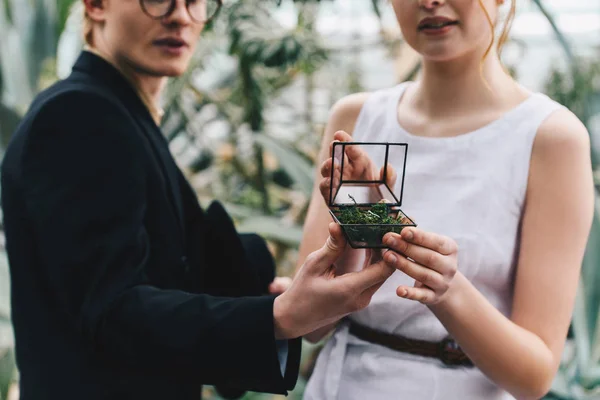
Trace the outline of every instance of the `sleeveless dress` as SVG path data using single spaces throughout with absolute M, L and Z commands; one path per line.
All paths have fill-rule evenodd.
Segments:
M 496 120 L 477 130 L 454 137 L 435 138 L 412 135 L 400 126 L 397 119 L 397 106 L 410 81 L 391 88 L 374 92 L 368 98 L 359 115 L 353 135 L 355 142 L 408 142 L 402 210 L 416 222 L 419 228 L 452 237 L 459 245 L 458 268 L 495 307 L 508 317 L 511 311 L 513 280 L 518 253 L 519 229 L 527 186 L 532 145 L 540 124 L 562 106 L 542 93 L 534 93 L 523 102 Z M 367 400 L 371 399 L 464 400 L 476 399 L 506 400 L 514 398 L 494 384 L 477 367 L 446 367 L 440 360 L 403 353 L 361 340 L 349 334 L 347 322 L 341 322 L 321 352 L 305 391 L 304 400 Z M 349 317 L 361 324 L 386 332 L 417 339 L 432 341 L 442 341 L 449 333 L 425 305 L 397 297 L 395 290 L 398 285 L 413 285 L 414 280 L 397 270 L 378 291 L 367 308 Z M 402 166 L 390 160 L 396 170 L 401 172 Z

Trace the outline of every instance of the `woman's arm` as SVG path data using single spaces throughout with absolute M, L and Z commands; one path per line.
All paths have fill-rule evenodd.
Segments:
M 302 239 L 296 266 L 296 273 L 302 265 L 309 254 L 321 247 L 328 237 L 328 225 L 331 221 L 327 205 L 324 201 L 319 188 L 321 180 L 320 168 L 322 163 L 330 157 L 330 145 L 334 138 L 335 132 L 342 130 L 350 134 L 354 131 L 355 124 L 361 109 L 368 95 L 367 93 L 359 93 L 344 97 L 335 104 L 326 127 L 318 159 L 316 165 L 315 182 L 304 226 Z M 322 339 L 335 326 L 335 322 L 304 337 L 311 342 L 316 342 Z
M 571 112 L 564 110 L 552 115 L 540 128 L 533 148 L 514 293 L 512 313 L 509 319 L 500 313 L 463 275 L 456 271 L 455 244 L 450 239 L 417 230 L 412 240 L 408 240 L 410 230 L 403 231 L 401 236 L 389 235 L 385 239 L 396 238 L 395 249 L 413 259 L 417 264 L 395 254 L 398 259 L 397 267 L 421 282 L 412 288 L 398 287 L 398 295 L 427 304 L 470 358 L 490 379 L 520 399 L 536 399 L 542 397 L 550 388 L 559 365 L 566 335 L 571 318 L 581 265 L 593 215 L 594 196 L 589 139 L 586 129 Z M 391 257 L 394 252 L 389 252 L 385 257 Z

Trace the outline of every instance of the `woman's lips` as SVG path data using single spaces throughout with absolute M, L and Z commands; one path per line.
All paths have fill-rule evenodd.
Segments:
M 417 30 L 424 33 L 428 35 L 443 35 L 447 33 L 453 29 L 458 23 L 458 21 L 443 17 L 431 17 L 421 20 L 418 26 Z

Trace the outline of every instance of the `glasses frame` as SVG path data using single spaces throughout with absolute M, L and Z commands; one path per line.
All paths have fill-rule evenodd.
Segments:
M 144 4 L 144 0 L 139 0 L 140 7 L 146 15 L 155 20 L 159 20 L 168 16 L 173 12 L 177 4 L 177 0 L 171 0 L 170 6 L 164 14 L 160 16 L 155 16 L 148 12 Z M 214 20 L 219 13 L 223 5 L 223 0 L 207 0 L 210 1 L 215 1 L 217 4 L 217 9 L 213 15 L 209 18 L 203 21 L 200 21 L 193 17 L 189 10 L 189 4 L 188 0 L 185 0 L 186 9 L 191 18 L 197 23 L 202 23 L 207 24 Z

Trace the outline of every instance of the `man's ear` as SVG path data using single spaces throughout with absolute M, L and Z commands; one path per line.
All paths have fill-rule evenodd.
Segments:
M 83 0 L 86 14 L 94 21 L 99 22 L 104 21 L 105 17 L 105 4 L 104 0 Z

